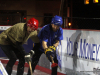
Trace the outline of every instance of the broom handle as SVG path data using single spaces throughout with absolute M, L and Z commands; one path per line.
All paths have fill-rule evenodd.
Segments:
M 31 62 L 29 60 L 29 64 L 31 75 L 32 75 L 32 71 Z
M 53 57 L 50 55 L 52 62 L 53 64 L 54 62 Z

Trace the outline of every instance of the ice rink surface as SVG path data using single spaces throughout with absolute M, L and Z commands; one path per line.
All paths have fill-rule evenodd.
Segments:
M 36 69 L 33 74 L 34 75 L 51 75 L 49 74 L 48 74 L 39 70 Z M 13 69 L 12 75 L 16 75 L 17 70 L 17 66 L 15 65 L 14 64 Z M 24 74 L 22 75 L 27 75 L 28 68 L 26 66 L 24 69 Z M 3 64 L 5 68 L 6 65 L 7 64 Z

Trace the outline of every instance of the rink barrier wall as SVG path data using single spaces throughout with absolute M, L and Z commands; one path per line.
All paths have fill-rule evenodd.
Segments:
M 51 70 L 47 68 L 37 65 L 35 69 L 39 70 L 46 73 L 51 74 Z M 0 61 L 4 64 L 8 64 L 6 63 L 10 60 L 6 59 L 0 59 Z M 66 75 L 59 72 L 57 72 L 57 75 Z M 29 67 L 28 63 L 25 62 L 25 67 Z M 16 61 L 14 65 L 18 65 L 18 61 Z

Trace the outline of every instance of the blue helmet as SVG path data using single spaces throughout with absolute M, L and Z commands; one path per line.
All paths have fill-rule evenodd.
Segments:
M 56 16 L 53 17 L 51 21 L 51 25 L 52 24 L 60 26 L 64 23 L 63 22 L 62 17 L 56 15 Z

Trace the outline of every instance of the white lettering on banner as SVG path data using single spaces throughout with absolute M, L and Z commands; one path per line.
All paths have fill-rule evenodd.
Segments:
M 78 57 L 83 58 L 93 60 L 99 61 L 100 59 L 98 54 L 99 54 L 100 45 L 96 44 L 91 44 L 86 42 L 86 39 L 80 39 L 79 38 L 80 42 L 74 42 L 69 40 L 71 39 L 67 37 L 66 41 L 67 39 L 67 54 L 69 55 L 73 55 L 74 53 L 73 54 L 74 50 L 75 50 L 79 51 L 77 52 L 77 56 L 80 56 Z

